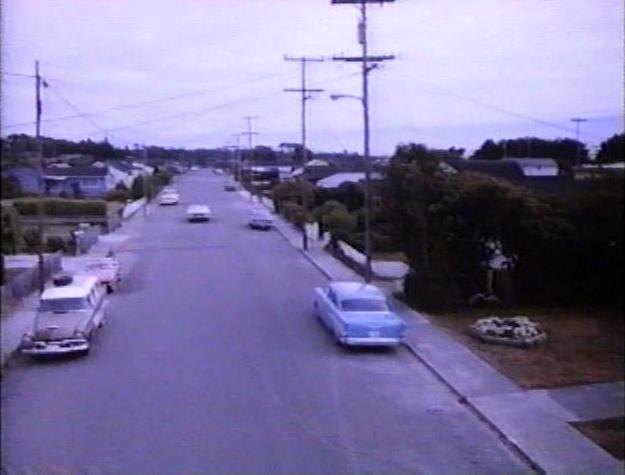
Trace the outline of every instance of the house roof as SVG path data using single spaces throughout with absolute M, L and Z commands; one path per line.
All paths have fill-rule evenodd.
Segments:
M 119 161 L 108 161 L 107 164 L 112 167 L 116 168 L 116 169 L 126 173 L 130 172 L 134 169 L 133 165 L 127 162 Z
M 304 164 L 305 167 L 327 167 L 331 165 L 326 161 L 318 159 L 314 159 L 309 161 Z
M 517 163 L 523 167 L 529 166 L 533 167 L 537 166 L 544 167 L 558 167 L 557 163 L 554 159 L 550 158 L 536 158 L 528 157 L 526 158 L 505 158 L 501 161 L 512 162 Z
M 105 177 L 108 173 L 108 169 L 105 167 L 81 167 L 59 168 L 51 168 L 49 167 L 44 169 L 44 176 L 49 177 Z
M 357 183 L 365 179 L 365 172 L 342 172 L 330 175 L 317 181 L 316 186 L 323 188 L 338 188 L 341 184 L 349 182 L 352 183 Z M 374 179 L 380 178 L 378 173 L 372 173 L 371 177 Z
M 446 163 L 455 169 L 461 172 L 473 172 L 504 179 L 511 181 L 523 180 L 525 177 L 521 165 L 515 161 L 493 160 L 478 160 L 456 159 L 447 159 Z

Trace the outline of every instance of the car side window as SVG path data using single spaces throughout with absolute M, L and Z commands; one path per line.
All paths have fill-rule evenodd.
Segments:
M 88 299 L 89 304 L 94 307 L 96 307 L 95 306 L 97 302 L 97 297 L 95 291 L 95 289 L 92 289 L 89 294 Z
M 338 303 L 336 295 L 333 291 L 334 290 L 329 289 L 328 293 L 328 297 L 331 302 L 336 306 L 338 306 Z

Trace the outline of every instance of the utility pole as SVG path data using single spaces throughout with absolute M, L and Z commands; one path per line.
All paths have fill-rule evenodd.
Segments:
M 306 155 L 306 144 L 307 140 L 306 131 L 306 101 L 312 98 L 312 93 L 319 92 L 323 92 L 323 89 L 313 88 L 307 88 L 306 73 L 306 66 L 307 62 L 321 62 L 325 60 L 321 57 L 308 57 L 304 56 L 298 57 L 289 57 L 285 55 L 284 57 L 285 61 L 299 61 L 301 65 L 301 86 L 299 89 L 295 88 L 287 88 L 283 90 L 286 92 L 297 92 L 301 93 L 301 135 L 302 159 L 305 163 Z
M 47 86 L 40 76 L 39 65 L 39 61 L 35 61 L 35 76 L 36 98 L 36 143 L 38 159 L 39 177 L 39 195 L 37 213 L 38 251 L 38 266 L 39 276 L 38 281 L 40 293 L 43 293 L 45 285 L 44 266 L 44 207 L 45 186 L 44 169 L 44 161 L 41 137 L 40 133 L 42 109 L 41 92 L 42 83 Z
M 242 180 L 242 156 L 240 152 L 240 138 L 245 133 L 236 133 L 231 135 L 236 138 L 236 145 L 234 146 L 235 154 L 235 180 L 241 184 Z
M 144 216 L 149 216 L 149 211 L 148 207 L 150 200 L 150 187 L 149 181 L 150 177 L 146 169 L 142 180 L 143 188 L 143 193 L 145 201 L 144 206 Z M 146 146 L 142 144 L 142 157 L 145 162 L 145 166 L 147 167 L 148 155 L 148 150 Z
M 247 122 L 247 131 L 242 133 L 241 135 L 247 135 L 248 141 L 248 158 L 251 162 L 252 156 L 253 145 L 252 138 L 253 136 L 259 134 L 257 132 L 253 131 L 252 120 L 257 119 L 257 116 L 245 116 L 244 118 Z M 252 171 L 248 175 L 249 181 L 249 185 L 250 201 L 253 201 L 254 189 L 252 183 Z
M 332 4 L 360 4 L 361 17 L 358 26 L 358 40 L 362 48 L 362 57 L 355 57 L 333 56 L 334 61 L 361 62 L 362 80 L 362 94 L 364 137 L 364 145 L 365 185 L 364 197 L 365 201 L 365 252 L 366 258 L 365 281 L 370 282 L 373 276 L 372 267 L 372 255 L 371 216 L 372 212 L 370 179 L 371 175 L 370 140 L 370 134 L 368 78 L 369 72 L 377 67 L 379 62 L 394 59 L 394 55 L 368 56 L 367 25 L 367 3 L 380 3 L 391 2 L 395 0 L 332 0 Z
M 576 127 L 576 143 L 577 141 L 576 150 L 576 162 L 575 160 L 576 165 L 580 165 L 581 163 L 581 145 L 579 141 L 580 129 L 580 123 L 585 122 L 589 119 L 579 117 L 575 117 L 570 119 L 571 121 L 575 123 Z
M 252 121 L 258 118 L 258 116 L 245 116 L 244 119 L 246 119 L 247 123 L 247 131 L 242 133 L 242 135 L 247 135 L 248 139 L 248 149 L 252 151 L 253 145 L 253 143 L 252 139 L 253 135 L 258 135 L 258 133 L 254 131 L 253 132 Z

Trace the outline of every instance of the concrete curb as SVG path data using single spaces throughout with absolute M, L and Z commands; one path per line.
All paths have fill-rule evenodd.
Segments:
M 330 281 L 334 280 L 333 276 L 320 264 L 311 256 L 309 252 L 296 246 L 292 243 L 290 239 L 279 226 L 273 226 L 283 238 L 290 244 L 294 247 L 325 276 Z
M 522 449 L 514 440 L 510 438 L 492 421 L 475 406 L 472 401 L 455 388 L 445 377 L 432 366 L 409 344 L 404 341 L 403 346 L 416 358 L 442 383 L 455 395 L 458 397 L 458 402 L 464 405 L 481 421 L 492 431 L 497 435 L 499 439 L 533 470 L 542 475 L 546 475 L 547 472 Z

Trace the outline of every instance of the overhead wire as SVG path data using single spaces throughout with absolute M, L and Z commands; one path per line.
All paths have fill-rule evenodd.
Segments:
M 53 122 L 81 118 L 87 115 L 91 116 L 111 112 L 135 108 L 176 100 L 187 97 L 191 97 L 206 94 L 212 92 L 227 90 L 233 87 L 244 85 L 250 83 L 257 82 L 289 74 L 289 72 L 279 72 L 250 79 L 237 83 L 233 83 L 223 87 L 215 87 L 168 96 L 151 100 L 148 100 L 116 106 L 91 112 L 48 118 L 45 119 L 41 122 Z M 34 121 L 10 124 L 2 127 L 6 129 L 29 125 L 34 125 Z

